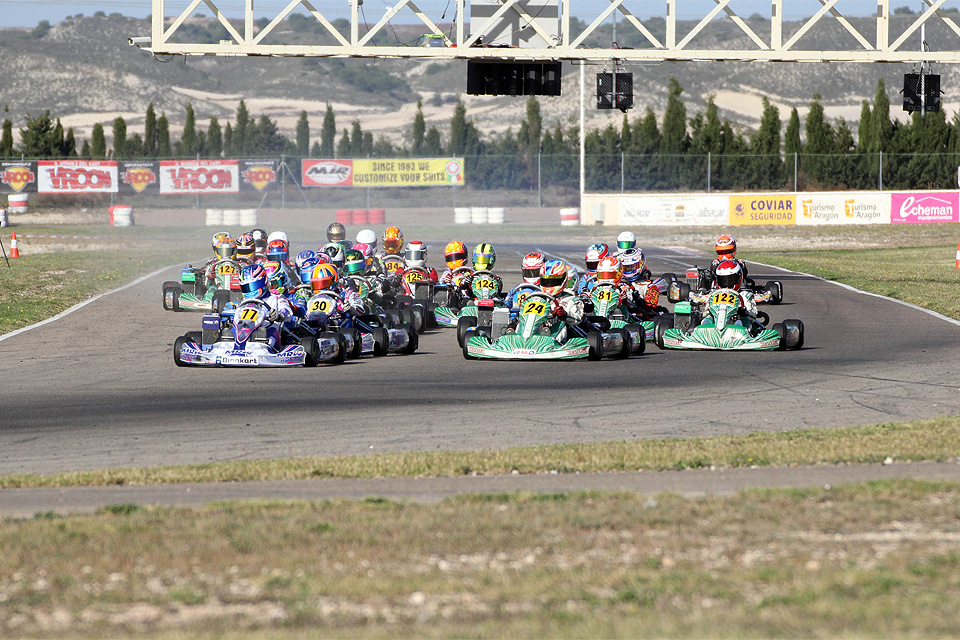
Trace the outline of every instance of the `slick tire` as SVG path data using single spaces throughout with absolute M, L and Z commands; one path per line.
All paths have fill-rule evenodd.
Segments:
M 168 299 L 168 292 L 174 288 L 180 286 L 180 283 L 175 281 L 165 281 L 162 286 L 162 301 L 164 310 L 171 310 L 171 305 Z
M 221 314 L 226 304 L 230 302 L 230 292 L 226 290 L 217 290 L 212 298 L 211 309 Z
M 353 328 L 340 329 L 341 334 L 352 336 L 353 346 L 352 350 L 348 353 L 348 357 L 353 359 L 361 357 L 362 351 L 362 339 L 357 329 Z
M 386 328 L 380 327 L 376 327 L 373 331 L 374 345 L 373 356 L 378 357 L 387 355 L 389 346 L 389 336 Z
M 461 346 L 463 357 L 467 360 L 476 360 L 479 359 L 472 355 L 468 351 L 468 343 L 469 339 L 477 335 L 479 335 L 476 329 L 470 329 L 465 333 L 463 343 Z
M 612 332 L 615 332 L 621 335 L 622 341 L 622 346 L 620 352 L 614 357 L 617 359 L 626 359 L 631 355 L 632 345 L 630 335 L 626 329 L 621 328 L 612 330 Z
M 189 341 L 186 335 L 176 338 L 173 349 L 173 358 L 177 367 L 185 367 L 189 365 L 181 360 L 181 349 Z
M 639 324 L 629 324 L 624 327 L 628 332 L 635 331 L 641 336 L 638 346 L 633 349 L 632 353 L 635 355 L 639 355 L 645 353 L 646 337 L 646 333 L 644 327 Z
M 457 338 L 459 346 L 463 347 L 466 338 L 466 334 L 477 325 L 477 316 L 463 316 L 458 319 L 457 326 Z
M 172 289 L 171 307 L 174 312 L 178 312 L 182 311 L 180 304 L 180 296 L 183 292 L 182 288 L 178 286 Z
M 588 359 L 592 361 L 598 361 L 602 359 L 603 355 L 603 335 L 599 332 L 590 332 L 587 334 L 588 350 Z
M 782 324 L 784 329 L 783 336 L 781 343 L 783 349 L 792 350 L 802 349 L 804 342 L 804 326 L 802 321 L 797 319 L 786 319 Z
M 319 348 L 318 341 L 313 336 L 307 336 L 300 339 L 300 344 L 306 354 L 304 362 L 304 367 L 316 367 L 319 361 Z
M 408 335 L 408 342 L 407 346 L 403 348 L 401 352 L 407 355 L 415 353 L 419 346 L 419 335 L 412 325 L 401 325 L 401 328 L 405 330 Z
M 666 314 L 656 318 L 654 326 L 654 341 L 658 348 L 664 349 L 664 335 L 666 330 L 669 329 L 674 328 L 674 316 L 671 314 Z
M 764 286 L 765 290 L 771 293 L 771 297 L 770 304 L 777 305 L 781 303 L 783 298 L 782 291 L 782 283 L 778 281 L 767 281 Z

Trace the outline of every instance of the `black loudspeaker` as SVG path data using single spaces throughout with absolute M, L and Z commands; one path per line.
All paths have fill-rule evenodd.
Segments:
M 903 91 L 903 110 L 909 112 L 921 111 L 921 74 L 910 73 L 904 75 Z M 941 106 L 940 76 L 936 74 L 923 74 L 923 110 L 931 112 L 939 111 Z
M 618 109 L 624 112 L 633 107 L 633 73 L 597 73 L 597 109 Z
M 524 96 L 537 95 L 560 96 L 561 62 L 504 62 L 468 61 L 467 93 L 471 95 L 501 95 Z

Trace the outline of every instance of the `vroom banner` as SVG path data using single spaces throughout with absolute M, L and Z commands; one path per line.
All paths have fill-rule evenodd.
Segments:
M 264 192 L 277 183 L 277 173 L 279 166 L 279 160 L 239 160 L 240 188 L 243 191 L 249 191 Z
M 119 161 L 119 167 L 120 181 L 119 192 L 123 194 L 159 193 L 159 162 L 153 161 Z
M 41 159 L 38 163 L 38 192 L 43 194 L 66 193 L 118 193 L 118 169 L 116 161 L 64 160 L 45 161 Z
M 178 194 L 196 194 L 237 193 L 239 189 L 239 177 L 238 160 L 178 160 L 178 161 L 160 161 L 160 193 L 165 195 Z
M 0 193 L 8 194 L 15 193 L 37 193 L 37 161 L 11 162 L 0 162 Z
M 370 159 L 344 160 L 304 160 L 302 164 L 302 185 L 314 187 L 344 186 L 361 187 L 433 186 L 465 185 L 464 163 L 462 158 L 440 159 L 411 159 L 374 160 Z

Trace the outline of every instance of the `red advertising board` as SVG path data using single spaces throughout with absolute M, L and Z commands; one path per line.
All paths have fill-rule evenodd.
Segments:
M 311 186 L 321 187 L 338 186 L 353 186 L 353 160 L 303 160 L 302 165 L 302 186 L 306 187 Z
M 117 161 L 67 160 L 40 160 L 38 164 L 38 171 L 37 180 L 39 193 L 116 193 L 118 189 L 118 176 Z
M 239 172 L 237 160 L 177 160 L 175 161 L 160 161 L 160 194 L 192 194 L 235 193 L 239 192 Z

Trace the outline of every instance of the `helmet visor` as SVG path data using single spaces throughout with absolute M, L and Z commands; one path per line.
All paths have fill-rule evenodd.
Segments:
M 718 274 L 716 278 L 717 284 L 720 288 L 738 288 L 740 281 L 740 272 L 724 274 Z
M 383 247 L 386 252 L 393 254 L 398 254 L 402 246 L 402 240 L 397 238 L 387 238 L 383 240 Z
M 466 251 L 454 251 L 446 254 L 445 259 L 446 263 L 451 267 L 462 266 L 465 262 L 467 258 L 467 254 Z
M 346 274 L 353 275 L 358 275 L 363 273 L 365 269 L 365 261 L 354 261 L 353 262 L 345 263 L 343 269 Z
M 537 267 L 523 267 L 522 270 L 522 275 L 525 280 L 529 278 L 536 280 L 540 279 L 540 269 Z
M 320 277 L 310 280 L 311 287 L 314 292 L 331 289 L 334 283 L 333 278 L 328 275 L 324 275 Z
M 625 240 L 618 240 L 617 243 L 618 249 L 623 250 L 630 249 L 635 247 L 635 241 Z
M 474 257 L 474 267 L 479 270 L 486 270 L 491 268 L 493 263 L 493 257 L 486 255 L 479 255 Z
M 258 295 L 264 289 L 265 283 L 263 279 L 256 279 L 258 280 L 246 281 L 240 281 L 240 287 L 241 291 L 245 297 L 252 297 Z
M 544 274 L 540 276 L 540 286 L 546 291 L 561 289 L 566 280 L 566 274 Z
M 585 258 L 585 264 L 588 270 L 592 272 L 596 272 L 599 262 L 599 258 Z

